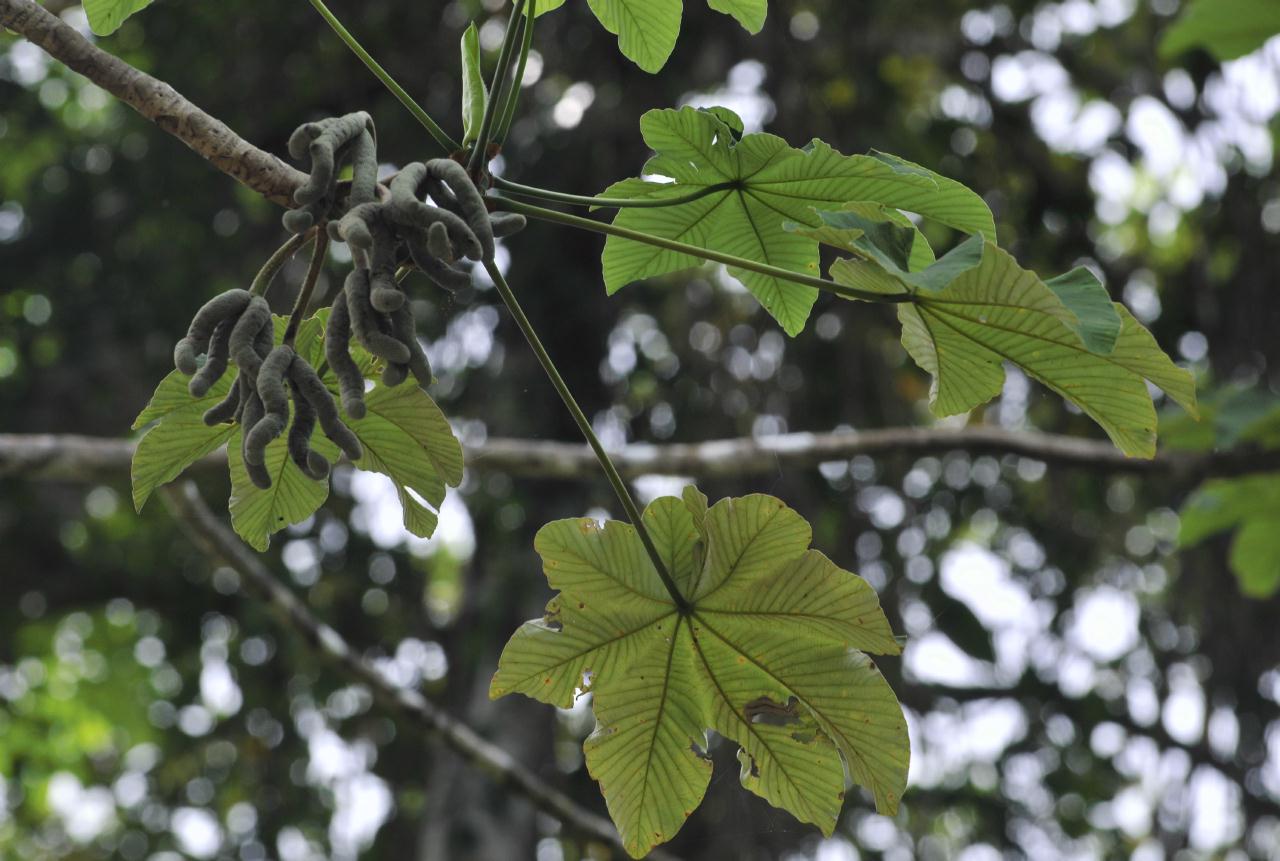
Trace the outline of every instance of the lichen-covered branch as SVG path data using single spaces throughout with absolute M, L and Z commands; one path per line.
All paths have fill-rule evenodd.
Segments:
M 524 797 L 541 810 L 561 822 L 571 832 L 624 850 L 616 831 L 608 821 L 577 805 L 572 799 L 547 784 L 504 751 L 479 736 L 475 731 L 437 707 L 417 690 L 396 685 L 358 652 L 335 630 L 323 622 L 261 562 L 260 557 L 231 532 L 204 503 L 193 484 L 188 482 L 165 489 L 164 500 L 194 543 L 205 555 L 222 560 L 239 574 L 246 588 L 277 611 L 285 625 L 305 640 L 309 647 L 351 680 L 367 686 L 381 704 L 441 740 L 496 783 Z M 654 853 L 651 858 L 675 861 L 670 855 Z
M 727 439 L 688 444 L 633 444 L 611 454 L 621 474 L 629 479 L 648 474 L 680 475 L 701 478 L 770 474 L 784 468 L 803 468 L 864 455 L 877 457 L 938 455 L 953 451 L 995 455 L 1016 454 L 1059 467 L 1118 474 L 1169 475 L 1184 483 L 1280 468 L 1280 450 L 1260 452 L 1245 447 L 1211 453 L 1168 451 L 1149 461 L 1125 457 L 1107 442 L 1052 434 L 974 427 L 958 430 L 895 428 L 858 432 L 794 433 L 765 438 Z M 82 482 L 118 479 L 127 474 L 136 443 L 131 440 L 65 435 L 0 435 L 0 477 Z M 507 473 L 521 477 L 592 481 L 600 476 L 594 454 L 584 444 L 495 438 L 464 447 L 469 469 Z M 192 466 L 196 471 L 226 466 L 225 453 L 216 453 Z
M 274 156 L 245 141 L 224 123 L 199 108 L 166 83 L 147 74 L 95 46 L 72 27 L 33 0 L 0 0 L 0 24 L 23 36 L 55 58 L 123 101 L 162 129 L 180 140 L 214 166 L 275 203 L 290 207 L 293 191 L 306 181 L 306 176 Z

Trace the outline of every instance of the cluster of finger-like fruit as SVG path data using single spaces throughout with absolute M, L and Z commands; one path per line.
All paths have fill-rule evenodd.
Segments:
M 470 273 L 453 265 L 461 256 L 477 261 L 493 258 L 495 239 L 515 233 L 524 226 L 523 216 L 488 212 L 482 195 L 460 163 L 445 158 L 405 166 L 386 186 L 380 185 L 372 119 L 361 112 L 302 125 L 290 138 L 289 151 L 296 159 L 311 158 L 311 176 L 293 195 L 298 207 L 284 214 L 284 226 L 296 235 L 324 227 L 332 238 L 349 244 L 355 265 L 333 302 L 325 334 L 324 357 L 337 379 L 343 411 L 357 421 L 366 415 L 364 375 L 348 349 L 352 334 L 369 354 L 384 361 L 382 384 L 396 387 L 411 375 L 424 387 L 432 380 L 431 367 L 417 337 L 413 313 L 396 275 L 402 266 L 416 266 L 441 288 L 455 292 L 470 285 Z M 199 310 L 174 353 L 175 367 L 191 377 L 190 394 L 202 398 L 234 361 L 240 373 L 226 398 L 203 415 L 208 426 L 234 421 L 243 427 L 243 460 L 250 480 L 261 489 L 271 487 L 272 478 L 265 464 L 267 446 L 284 432 L 293 402 L 293 420 L 287 440 L 289 457 L 309 478 L 324 480 L 331 466 L 310 444 L 316 425 L 353 461 L 363 455 L 358 438 L 342 420 L 333 397 L 314 368 L 288 345 L 275 345 L 273 317 L 265 299 L 246 290 L 233 290 L 214 298 Z M 344 197 L 336 177 L 349 161 L 353 175 Z

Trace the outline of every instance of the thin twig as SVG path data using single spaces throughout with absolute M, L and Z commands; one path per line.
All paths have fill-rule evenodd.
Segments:
M 442 710 L 415 689 L 397 685 L 368 660 L 354 650 L 340 634 L 322 621 L 260 561 L 260 557 L 231 532 L 208 508 L 191 482 L 164 489 L 165 502 L 199 550 L 209 557 L 221 559 L 238 573 L 245 587 L 276 610 L 284 625 L 302 637 L 309 647 L 347 677 L 368 687 L 380 703 L 438 738 L 498 784 L 526 798 L 539 809 L 563 823 L 569 831 L 626 851 L 617 833 L 609 822 L 584 808 L 542 780 L 505 751 L 482 738 L 473 729 Z M 676 861 L 669 855 L 655 852 L 649 857 Z
M 319 229 L 308 272 L 298 293 L 282 341 L 285 346 L 293 347 L 299 327 L 305 316 L 325 261 L 328 249 L 329 239 L 327 232 Z
M 315 234 L 315 228 L 305 233 L 292 236 L 273 253 L 263 265 L 251 283 L 249 292 L 256 296 L 264 296 L 278 272 Z

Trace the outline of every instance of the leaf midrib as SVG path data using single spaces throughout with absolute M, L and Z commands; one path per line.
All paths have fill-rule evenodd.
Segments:
M 784 759 L 774 752 L 766 737 L 757 732 L 753 723 L 741 716 L 713 670 L 707 657 L 699 646 L 697 637 L 691 637 L 693 648 L 697 654 L 707 674 L 723 702 L 728 706 L 728 710 L 735 718 L 772 758 L 772 762 L 785 777 L 796 793 L 798 798 L 805 799 L 805 793 L 798 789 L 800 785 L 787 768 Z M 740 650 L 712 628 L 695 611 L 693 615 L 718 639 L 732 650 L 741 654 Z M 786 684 L 778 682 L 784 689 L 791 690 Z M 770 672 L 769 677 L 779 681 Z
M 730 649 L 740 655 L 775 682 L 788 691 L 816 717 L 823 725 L 823 731 L 829 733 L 836 730 L 834 722 L 802 695 L 779 677 L 770 669 L 755 659 L 750 654 L 706 622 L 702 615 L 695 611 L 694 616 L 703 624 L 704 628 L 715 636 Z M 837 735 L 844 739 L 845 743 L 841 748 L 847 748 L 849 755 L 858 759 L 867 774 L 873 774 L 872 769 L 863 755 L 844 734 L 836 731 Z
M 550 671 L 559 669 L 594 652 L 616 644 L 640 633 L 672 615 L 676 615 L 674 608 L 671 612 L 654 618 L 638 627 L 610 639 L 599 642 L 562 660 L 547 666 L 536 672 L 531 673 L 513 682 L 509 687 L 514 691 L 526 682 Z

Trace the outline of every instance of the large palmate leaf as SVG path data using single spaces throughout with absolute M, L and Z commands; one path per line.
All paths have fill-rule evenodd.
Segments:
M 1121 305 L 1110 303 L 1102 285 L 1079 270 L 1047 283 L 1018 265 L 1008 253 L 978 236 L 970 238 L 921 272 L 906 272 L 864 229 L 848 228 L 846 213 L 822 213 L 827 226 L 811 234 L 859 256 L 837 260 L 829 273 L 837 282 L 866 291 L 898 297 L 903 344 L 917 363 L 932 375 L 931 406 L 940 417 L 967 412 L 1001 393 L 1005 362 L 1011 362 L 1075 404 L 1099 423 L 1122 451 L 1133 456 L 1154 456 L 1157 421 L 1146 380 L 1156 385 L 1192 414 L 1196 411 L 1195 383 L 1191 373 L 1174 365 L 1147 330 Z
M 1176 22 L 1167 30 L 1160 44 L 1160 55 L 1171 58 L 1195 46 L 1203 46 L 1220 61 L 1231 60 L 1258 49 L 1270 38 L 1280 33 L 1280 4 L 1270 0 L 1191 0 Z
M 741 135 L 742 121 L 726 108 L 704 109 L 652 110 L 640 121 L 645 142 L 658 154 L 644 167 L 644 175 L 667 178 L 668 183 L 631 178 L 609 188 L 604 197 L 667 199 L 697 197 L 675 205 L 649 208 L 623 208 L 614 221 L 615 225 L 810 275 L 818 274 L 818 242 L 812 237 L 785 227 L 788 222 L 815 227 L 821 226 L 814 209 L 835 209 L 855 200 L 916 212 L 968 233 L 979 233 L 994 238 L 993 216 L 981 198 L 961 185 L 908 162 L 881 154 L 846 156 L 817 139 L 804 149 L 793 148 L 780 138 L 769 134 Z M 701 265 L 701 259 L 611 235 L 604 246 L 603 265 L 606 288 L 611 294 L 631 282 Z M 730 272 L 741 280 L 790 335 L 802 330 L 817 296 L 817 289 L 784 279 L 731 267 Z
M 1235 479 L 1224 479 L 1206 482 L 1187 501 L 1180 513 L 1181 523 L 1180 543 L 1185 547 L 1194 545 L 1213 535 L 1234 529 L 1229 561 L 1244 594 L 1257 598 L 1268 598 L 1280 591 L 1280 498 L 1280 473 L 1266 473 Z
M 893 815 L 905 785 L 909 754 L 905 721 L 894 694 L 864 652 L 898 654 L 900 650 L 871 586 L 810 548 L 810 525 L 777 499 L 762 495 L 725 499 L 708 508 L 706 498 L 690 487 L 682 499 L 661 498 L 648 507 L 642 517 L 665 567 L 690 607 L 683 611 L 675 606 L 632 525 L 583 519 L 555 521 L 541 529 L 535 541 L 550 585 L 560 593 L 548 603 L 545 617 L 522 625 L 505 648 L 490 690 L 493 698 L 516 692 L 565 708 L 582 692 L 592 692 L 597 728 L 585 744 L 586 760 L 629 851 L 637 857 L 673 836 L 701 801 L 711 776 L 706 735 L 708 728 L 739 744 L 743 786 L 830 835 L 846 789 L 842 759 L 855 780 L 873 792 L 878 810 Z
M 186 389 L 189 378 L 175 371 L 166 377 L 133 425 L 135 430 L 154 423 L 140 441 L 132 465 L 134 504 L 139 510 L 156 487 L 173 480 L 196 461 L 227 443 L 232 483 L 230 506 L 233 527 L 254 549 L 265 550 L 272 534 L 313 514 L 328 496 L 328 481 L 312 481 L 287 456 L 287 443 L 283 435 L 267 447 L 265 462 L 273 484 L 266 490 L 254 486 L 245 473 L 241 450 L 242 428 L 231 422 L 208 428 L 202 421 L 203 413 L 226 395 L 236 375 L 234 364 L 204 397 L 194 399 Z M 424 390 L 408 382 L 392 388 L 378 383 L 366 397 L 367 415 L 358 421 L 344 415 L 344 420 L 360 440 L 364 453 L 355 466 L 387 475 L 393 482 L 403 508 L 405 528 L 418 537 L 431 537 L 437 525 L 439 508 L 448 487 L 455 487 L 462 481 L 463 457 L 461 446 L 440 409 Z M 324 367 L 323 332 L 328 313 L 327 309 L 301 323 L 295 341 L 296 352 L 314 367 Z M 376 378 L 381 368 L 365 351 L 357 347 L 353 357 L 367 377 Z M 333 463 L 338 459 L 338 449 L 317 430 L 311 446 Z M 275 317 L 275 342 L 281 343 L 288 319 Z M 326 369 L 323 380 L 332 393 L 339 391 L 335 376 Z
M 592 11 L 603 26 L 619 38 L 619 47 L 623 54 L 646 72 L 655 73 L 665 65 L 676 44 L 680 29 L 684 0 L 587 0 Z M 767 13 L 767 0 L 706 0 L 711 9 L 731 16 L 749 32 L 755 34 L 763 28 Z M 536 13 L 539 17 L 564 5 L 565 0 L 538 0 Z

